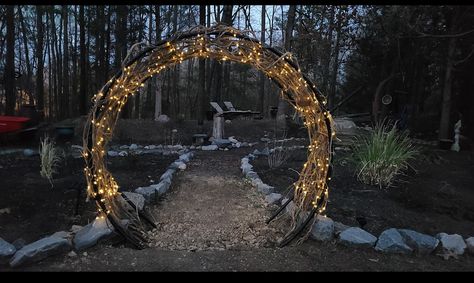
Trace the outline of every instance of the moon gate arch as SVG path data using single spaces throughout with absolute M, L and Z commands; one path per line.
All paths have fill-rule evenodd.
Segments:
M 138 248 L 144 248 L 147 241 L 141 219 L 145 218 L 152 225 L 148 217 L 140 217 L 134 210 L 134 205 L 119 192 L 119 186 L 105 165 L 106 148 L 113 135 L 114 129 L 121 110 L 128 100 L 132 96 L 143 86 L 145 81 L 169 67 L 192 58 L 211 58 L 224 61 L 230 61 L 250 65 L 263 73 L 281 88 L 281 96 L 292 105 L 303 120 L 309 134 L 308 157 L 298 179 L 293 185 L 294 192 L 292 199 L 295 205 L 292 216 L 292 228 L 285 238 L 288 242 L 308 224 L 315 214 L 322 214 L 326 208 L 328 197 L 328 184 L 331 173 L 331 153 L 332 139 L 334 135 L 332 118 L 326 107 L 326 100 L 309 78 L 302 73 L 291 53 L 283 53 L 271 47 L 264 46 L 256 39 L 244 32 L 229 26 L 217 25 L 212 27 L 197 26 L 187 31 L 153 45 L 139 43 L 132 46 L 122 64 L 122 68 L 109 80 L 93 98 L 93 106 L 88 116 L 83 135 L 83 156 L 86 164 L 84 171 L 87 183 L 87 198 L 95 200 L 99 218 L 107 218 L 118 232 Z M 306 218 L 301 225 L 301 217 Z

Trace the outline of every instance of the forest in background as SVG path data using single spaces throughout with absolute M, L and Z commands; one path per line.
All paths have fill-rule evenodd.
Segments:
M 374 122 L 388 116 L 400 120 L 401 127 L 445 139 L 453 138 L 453 124 L 462 117 L 464 135 L 474 138 L 474 114 L 472 110 L 474 86 L 474 6 L 399 6 L 349 5 L 333 6 L 311 5 L 141 5 L 57 5 L 51 6 L 1 5 L 0 13 L 0 114 L 18 115 L 25 105 L 34 105 L 43 120 L 52 122 L 87 114 L 91 105 L 91 98 L 113 74 L 119 70 L 128 49 L 136 42 L 157 42 L 199 24 L 209 26 L 222 23 L 253 32 L 264 44 L 294 53 L 301 68 L 327 97 L 330 109 L 336 108 L 335 115 L 367 113 Z M 246 65 L 208 60 L 191 59 L 162 73 L 147 82 L 146 87 L 127 103 L 121 118 L 152 119 L 163 113 L 174 119 L 204 119 L 206 110 L 211 110 L 208 101 L 230 101 L 240 109 L 258 110 L 269 118 L 269 108 L 278 106 L 280 90 L 256 70 Z M 382 97 L 388 94 L 393 98 L 389 105 L 382 104 Z M 197 110 L 198 101 L 204 106 L 201 112 Z M 345 99 L 349 99 L 341 107 L 336 106 Z

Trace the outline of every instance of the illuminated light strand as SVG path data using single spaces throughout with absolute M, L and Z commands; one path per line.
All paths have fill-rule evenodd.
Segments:
M 104 160 L 107 144 L 111 140 L 117 119 L 128 98 L 135 95 L 143 87 L 145 81 L 169 67 L 192 58 L 211 58 L 224 61 L 229 61 L 249 64 L 265 74 L 270 79 L 282 87 L 281 95 L 290 103 L 303 118 L 304 124 L 307 128 L 310 141 L 308 148 L 308 159 L 303 166 L 299 178 L 294 184 L 294 202 L 301 211 L 307 211 L 313 208 L 317 208 L 319 213 L 323 213 L 327 205 L 330 158 L 331 138 L 335 135 L 332 117 L 324 108 L 327 102 L 326 98 L 322 97 L 315 92 L 316 86 L 305 79 L 302 74 L 300 69 L 291 64 L 293 56 L 290 52 L 281 56 L 263 47 L 259 42 L 243 39 L 247 35 L 230 27 L 219 26 L 205 29 L 201 27 L 201 31 L 195 36 L 175 41 L 167 41 L 163 44 L 154 48 L 149 55 L 122 68 L 122 73 L 117 77 L 111 79 L 106 83 L 111 87 L 103 88 L 94 95 L 92 100 L 94 104 L 87 124 L 92 125 L 91 132 L 84 130 L 84 148 L 83 157 L 93 166 L 84 168 L 87 184 L 88 197 L 98 200 L 105 205 L 98 207 L 99 215 L 114 213 L 114 209 L 110 205 L 111 201 L 117 196 L 119 187 L 115 180 L 106 168 Z M 92 148 L 88 148 L 88 138 L 92 137 Z M 289 100 L 284 93 L 290 93 L 294 100 Z M 222 36 L 225 32 L 234 36 Z M 318 202 L 324 197 L 323 202 Z

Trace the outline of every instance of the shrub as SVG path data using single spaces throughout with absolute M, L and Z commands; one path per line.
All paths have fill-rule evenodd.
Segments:
M 41 169 L 40 173 L 42 177 L 47 178 L 53 188 L 53 175 L 57 173 L 57 168 L 64 154 L 56 147 L 54 141 L 50 139 L 47 135 L 45 138 L 40 141 L 40 147 L 39 152 L 41 160 Z
M 376 125 L 371 133 L 367 135 L 357 137 L 353 145 L 353 157 L 356 164 L 358 179 L 364 183 L 372 185 L 377 185 L 381 188 L 391 186 L 396 176 L 408 168 L 409 164 L 409 160 L 414 158 L 418 152 L 412 144 L 406 132 L 398 132 L 396 128 L 396 124 L 391 127 L 385 121 Z

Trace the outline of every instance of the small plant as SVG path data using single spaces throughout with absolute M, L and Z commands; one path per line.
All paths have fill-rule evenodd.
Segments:
M 65 154 L 59 150 L 56 146 L 54 141 L 47 136 L 40 141 L 40 145 L 39 152 L 41 160 L 41 169 L 40 173 L 42 177 L 47 178 L 50 183 L 53 188 L 53 175 L 57 173 L 57 169 L 61 160 Z
M 355 141 L 353 145 L 353 158 L 356 164 L 358 175 L 358 179 L 364 183 L 372 185 L 377 185 L 381 188 L 390 186 L 396 176 L 408 168 L 409 164 L 409 160 L 414 158 L 419 153 L 412 144 L 406 132 L 397 132 L 396 124 L 391 127 L 385 121 L 376 125 L 371 133 L 365 136 L 359 136 Z

